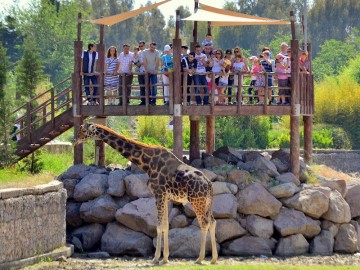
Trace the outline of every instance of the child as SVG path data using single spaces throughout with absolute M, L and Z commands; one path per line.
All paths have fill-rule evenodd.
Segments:
M 202 47 L 204 48 L 205 46 L 209 46 L 213 47 L 214 45 L 213 41 L 212 36 L 211 34 L 207 34 L 206 37 L 202 42 Z
M 255 59 L 257 60 L 254 60 L 254 65 L 251 72 L 252 74 L 252 75 L 256 76 L 255 88 L 258 92 L 259 96 L 258 94 L 259 102 L 256 104 L 260 104 L 258 105 L 264 104 L 265 83 L 265 79 L 263 75 L 261 73 L 265 72 L 264 68 L 259 59 Z
M 242 61 L 242 57 L 241 54 L 236 54 L 235 56 L 235 60 L 232 67 L 232 71 L 235 75 L 234 76 L 234 86 L 238 86 L 239 84 L 239 72 L 243 71 L 247 71 L 247 67 L 245 63 L 245 62 Z M 242 74 L 241 77 L 242 78 L 243 78 Z M 240 87 L 240 91 L 242 91 L 241 89 Z M 238 87 L 237 89 L 239 89 Z
M 227 99 L 225 96 L 225 89 L 226 89 L 228 85 L 228 81 L 230 72 L 230 64 L 229 66 L 226 62 L 224 67 L 222 67 L 222 72 L 219 79 L 218 90 L 219 96 L 219 100 L 218 104 L 227 105 Z
M 289 91 L 288 89 L 284 89 L 281 87 L 288 87 L 288 76 L 289 75 L 285 74 L 288 68 L 289 62 L 289 58 L 285 57 L 283 54 L 279 53 L 276 57 L 276 71 L 278 74 L 278 89 L 279 87 L 277 103 L 279 105 L 283 104 L 286 105 L 290 103 L 286 102 L 285 95 L 289 95 Z M 284 59 L 287 58 L 285 62 Z
M 253 87 L 255 84 L 257 76 L 253 74 L 251 76 L 250 88 L 249 86 L 248 91 L 248 95 L 251 95 L 249 99 L 250 104 L 252 104 L 253 101 L 252 92 L 254 88 Z M 256 56 L 252 56 L 248 58 L 252 65 L 253 68 L 254 66 L 254 61 L 258 59 Z M 259 91 L 255 90 L 254 93 L 255 96 L 257 96 Z M 259 101 L 257 100 L 259 99 L 255 97 L 254 100 L 256 102 L 255 100 Z

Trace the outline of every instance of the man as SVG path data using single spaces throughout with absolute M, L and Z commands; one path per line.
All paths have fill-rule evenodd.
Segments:
M 149 103 L 152 105 L 156 105 L 157 85 L 156 87 L 157 81 L 157 75 L 160 64 L 160 57 L 159 53 L 156 49 L 157 44 L 154 42 L 152 42 L 149 49 L 145 50 L 142 54 L 145 72 L 148 75 L 149 79 L 149 93 L 151 97 L 150 96 Z
M 87 98 L 87 105 L 98 105 L 97 101 L 96 103 L 96 98 L 91 97 L 96 96 L 98 93 L 98 88 L 97 84 L 98 84 L 96 75 L 94 75 L 98 58 L 98 54 L 96 51 L 96 44 L 90 43 L 88 45 L 88 50 L 82 52 L 82 57 L 81 55 L 82 62 L 81 67 L 80 76 L 83 76 L 83 79 L 85 87 L 85 91 Z M 90 87 L 89 89 L 90 80 L 93 86 L 93 91 L 92 95 L 90 95 Z M 93 75 L 88 75 L 91 74 Z
M 130 52 L 130 45 L 126 43 L 124 44 L 123 45 L 123 52 L 120 53 L 119 60 L 119 68 L 118 73 L 120 74 L 119 79 L 119 88 L 118 93 L 119 91 L 120 100 L 119 105 L 122 105 L 122 96 L 126 94 L 127 104 L 129 104 L 129 97 L 131 94 L 131 86 L 133 78 L 132 69 L 133 53 Z M 123 79 L 125 76 L 125 85 L 123 85 Z
M 288 47 L 287 43 L 283 42 L 281 44 L 281 51 L 280 53 L 285 56 L 289 56 L 288 55 L 287 51 Z M 285 60 L 286 62 L 286 59 Z
M 204 106 L 209 104 L 209 100 L 207 84 L 206 75 L 205 65 L 207 64 L 207 57 L 206 55 L 202 53 L 201 46 L 196 44 L 195 49 L 195 59 L 197 60 L 197 64 L 196 73 L 198 73 L 194 75 L 195 84 L 198 85 L 202 85 L 204 89 L 204 94 L 207 95 L 203 97 L 203 102 Z M 198 106 L 202 104 L 202 99 L 200 96 L 196 96 L 196 100 Z M 200 89 L 197 85 L 195 88 L 195 93 L 198 94 L 200 93 Z
M 181 48 L 181 58 L 189 56 L 188 55 L 188 51 L 187 53 L 188 49 L 188 46 L 184 45 L 182 45 Z
M 262 54 L 263 56 L 262 61 L 261 59 L 261 64 L 264 68 L 265 72 L 268 73 L 273 72 L 273 68 L 274 64 L 273 65 L 273 60 L 271 60 L 271 54 L 269 50 L 264 50 Z M 268 75 L 268 95 L 269 105 L 276 102 L 273 96 L 274 94 L 274 93 L 271 87 L 272 87 L 273 84 L 272 75 Z
M 143 63 L 143 59 L 142 55 L 146 48 L 146 46 L 145 41 L 142 41 L 142 40 L 138 42 L 139 50 L 139 62 L 138 62 L 135 64 L 137 68 L 136 67 L 137 72 L 144 73 L 145 71 L 145 69 Z M 139 105 L 145 105 L 145 74 L 139 74 L 138 77 L 138 81 L 140 86 L 140 90 L 141 102 Z
M 187 94 L 190 94 L 191 93 L 190 89 L 190 85 L 192 85 L 194 76 L 195 71 L 196 73 L 197 65 L 197 61 L 195 58 L 195 54 L 194 52 L 190 52 L 188 57 L 186 57 L 182 58 L 181 65 L 181 71 L 184 72 L 184 71 L 188 72 L 187 79 Z M 191 97 L 192 96 L 188 95 L 187 98 L 187 105 L 190 105 Z M 182 85 L 183 83 L 183 74 L 182 76 Z

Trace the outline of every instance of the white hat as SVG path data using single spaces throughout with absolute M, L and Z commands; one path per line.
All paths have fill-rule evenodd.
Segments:
M 169 45 L 165 45 L 164 48 L 164 52 L 172 50 L 171 49 L 171 47 Z

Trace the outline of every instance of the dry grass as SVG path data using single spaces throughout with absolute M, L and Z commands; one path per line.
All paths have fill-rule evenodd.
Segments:
M 9 170 L 5 169 L 6 170 L 0 170 L 0 189 L 15 188 L 25 188 L 34 187 L 34 186 L 48 183 L 53 180 L 54 180 L 54 175 L 49 173 L 43 173 L 34 175 L 21 173 L 17 172 L 13 170 Z
M 325 165 L 312 165 L 311 168 L 315 174 L 325 178 L 328 179 L 334 178 L 339 179 L 341 179 L 347 181 L 353 181 L 355 180 L 354 177 L 353 177 L 348 174 L 341 172 L 335 170 Z

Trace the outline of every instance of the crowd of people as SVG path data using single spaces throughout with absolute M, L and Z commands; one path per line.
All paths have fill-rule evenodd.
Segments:
M 195 101 L 197 105 L 209 105 L 209 91 L 214 90 L 215 104 L 222 105 L 236 104 L 240 102 L 244 104 L 264 104 L 266 95 L 270 105 L 284 105 L 289 104 L 290 98 L 291 49 L 284 41 L 278 53 L 274 56 L 268 47 L 263 47 L 261 53 L 245 58 L 240 48 L 228 49 L 214 49 L 214 43 L 211 35 L 207 35 L 201 44 L 196 45 L 194 51 L 189 51 L 186 45 L 181 47 L 181 68 L 182 74 L 181 83 L 186 82 L 188 95 L 186 101 L 188 105 L 192 104 L 190 96 L 195 95 Z M 104 73 L 105 73 L 104 88 L 107 98 L 107 105 L 122 105 L 123 101 L 129 104 L 134 71 L 138 78 L 141 100 L 140 105 L 145 105 L 146 90 L 148 92 L 149 104 L 155 105 L 158 92 L 158 78 L 162 83 L 164 105 L 169 105 L 169 73 L 173 72 L 174 65 L 172 44 L 165 45 L 161 55 L 155 42 L 150 43 L 148 49 L 144 41 L 140 41 L 130 52 L 130 45 L 126 43 L 122 45 L 122 52 L 118 52 L 116 47 L 112 46 L 106 51 Z M 97 99 L 92 96 L 98 95 L 96 67 L 98 56 L 95 44 L 88 44 L 88 51 L 83 51 L 82 56 L 81 74 L 83 77 L 88 105 L 98 105 Z M 299 64 L 301 72 L 309 72 L 310 66 L 307 51 L 301 51 L 301 56 L 299 60 Z M 240 95 L 233 94 L 234 89 L 244 89 L 241 100 L 237 100 Z M 245 80 L 249 77 L 249 86 L 244 90 Z M 278 90 L 275 95 L 274 91 L 275 84 Z M 199 92 L 201 87 L 204 93 Z M 274 71 L 277 75 L 273 76 Z

